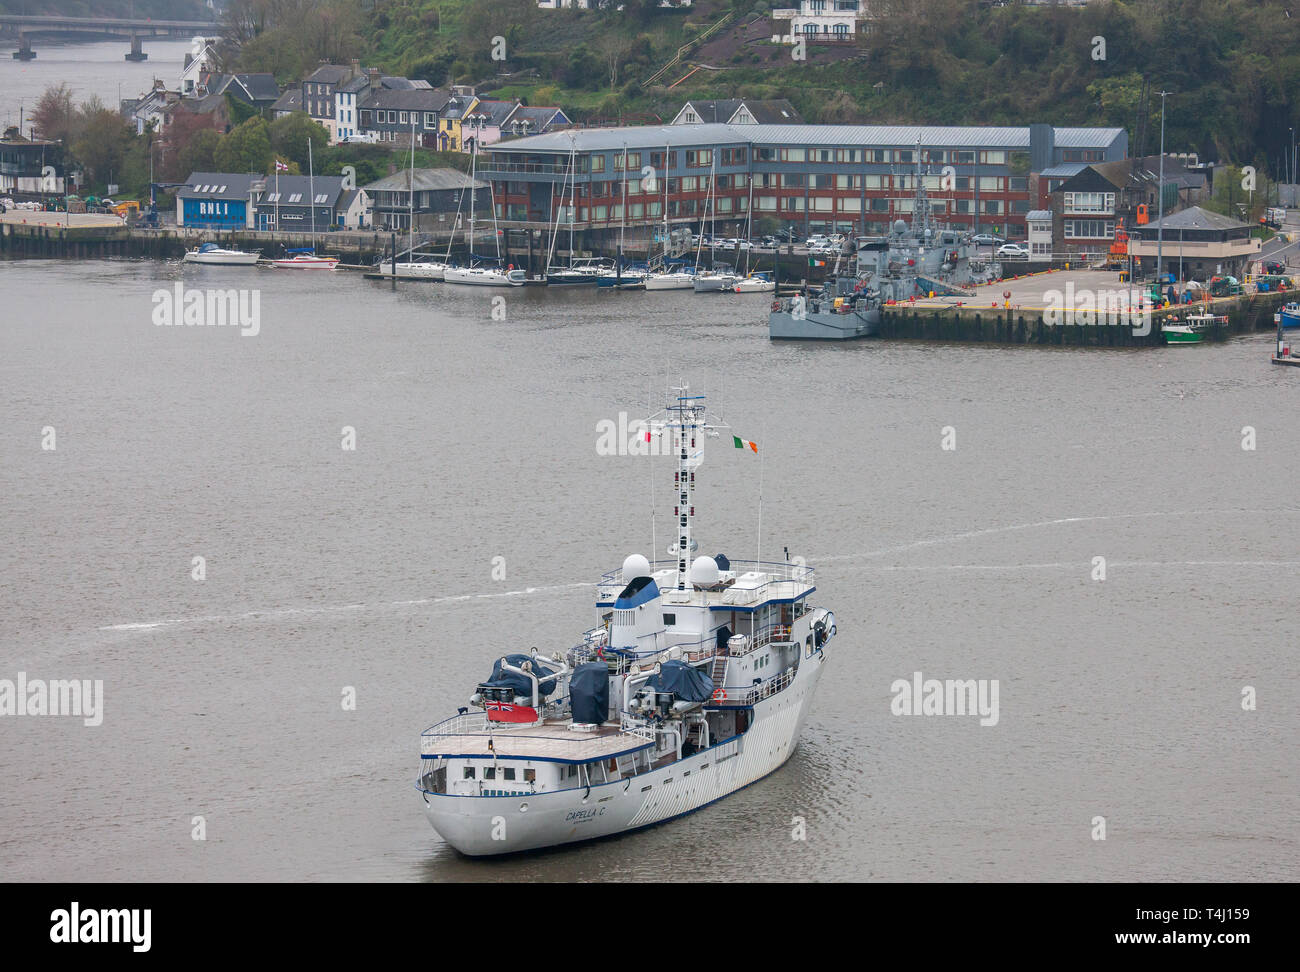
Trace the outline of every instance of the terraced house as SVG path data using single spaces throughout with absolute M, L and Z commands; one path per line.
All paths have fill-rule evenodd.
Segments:
M 997 232 L 1012 239 L 1026 239 L 1028 212 L 1043 208 L 1036 174 L 1070 159 L 1101 162 L 1126 157 L 1128 135 L 1119 128 L 1058 128 L 1044 124 L 1016 127 L 958 127 L 745 124 L 703 124 L 577 130 L 511 140 L 487 147 L 478 174 L 492 183 L 498 218 L 508 226 L 533 228 L 549 224 L 569 201 L 570 152 L 573 156 L 575 230 L 595 232 L 668 223 L 699 228 L 706 219 L 716 233 L 741 233 L 752 209 L 753 221 L 773 220 L 804 233 L 838 231 L 877 235 L 896 219 L 911 217 L 918 163 L 936 216 L 960 230 Z

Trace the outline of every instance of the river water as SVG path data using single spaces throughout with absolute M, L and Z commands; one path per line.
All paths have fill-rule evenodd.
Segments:
M 0 874 L 14 880 L 588 880 L 677 878 L 731 880 L 1297 880 L 1300 838 L 1297 722 L 1300 544 L 1296 423 L 1300 375 L 1268 364 L 1271 334 L 1215 346 L 1119 351 L 902 343 L 770 344 L 765 333 L 766 298 L 535 290 L 497 292 L 432 284 L 388 285 L 351 275 L 119 261 L 0 263 L 0 529 L 0 677 L 103 679 L 103 725 L 53 715 L 0 717 Z M 681 375 L 708 394 L 760 455 L 714 447 L 702 466 L 698 507 L 702 550 L 754 557 L 762 492 L 762 556 L 789 550 L 818 569 L 816 602 L 836 611 L 839 635 L 797 752 L 768 779 L 677 822 L 594 844 L 504 860 L 461 859 L 426 825 L 414 783 L 420 730 L 454 712 L 505 651 L 566 648 L 596 621 L 592 583 L 631 552 L 650 553 L 653 478 L 663 547 L 669 459 L 598 454 L 597 423 L 648 414 L 647 397 Z M 257 290 L 260 330 L 155 325 L 153 294 L 176 285 Z M 892 682 L 923 677 L 999 680 L 999 718 L 891 715 Z
M 0 128 L 18 124 L 21 115 L 24 135 L 28 134 L 30 113 L 45 89 L 66 82 L 77 105 L 95 95 L 109 108 L 115 108 L 121 99 L 135 98 L 151 90 L 154 78 L 162 78 L 170 89 L 177 88 L 185 54 L 192 48 L 189 40 L 143 38 L 143 49 L 149 56 L 146 62 L 128 62 L 123 57 L 131 48 L 128 40 L 115 40 L 86 43 L 69 43 L 37 36 L 32 43 L 38 57 L 30 62 L 13 60 L 9 55 L 18 45 L 9 40 L 0 46 Z

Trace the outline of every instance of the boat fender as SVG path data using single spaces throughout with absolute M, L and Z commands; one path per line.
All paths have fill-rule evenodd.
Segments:
M 779 311 L 781 308 L 781 304 L 779 300 L 775 300 L 772 302 L 771 309 L 773 311 Z

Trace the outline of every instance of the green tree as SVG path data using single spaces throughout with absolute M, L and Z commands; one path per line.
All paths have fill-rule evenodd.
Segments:
M 122 174 L 124 158 L 134 135 L 120 114 L 105 107 L 99 99 L 92 97 L 78 111 L 72 146 L 74 157 L 81 163 L 91 185 L 102 185 L 114 181 Z
M 304 112 L 294 112 L 274 120 L 269 127 L 270 144 L 273 152 L 286 159 L 297 162 L 302 172 L 308 169 L 308 140 L 312 141 L 312 153 L 319 159 L 323 149 L 329 144 L 329 137 L 326 129 Z
M 215 157 L 217 148 L 223 138 L 215 129 L 208 128 L 196 132 L 179 152 L 176 173 L 177 179 L 187 178 L 190 173 L 201 171 L 215 171 L 217 167 Z
M 222 137 L 214 152 L 214 166 L 219 171 L 233 173 L 253 172 L 266 173 L 271 168 L 273 157 L 267 121 L 259 117 L 255 117 L 238 126 Z

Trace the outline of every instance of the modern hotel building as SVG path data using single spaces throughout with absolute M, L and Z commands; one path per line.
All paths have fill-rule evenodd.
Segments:
M 487 148 L 478 165 L 479 176 L 492 183 L 497 219 L 506 228 L 542 228 L 559 223 L 602 238 L 612 229 L 663 226 L 666 205 L 669 225 L 699 227 L 708 211 L 713 233 L 742 233 L 751 208 L 754 234 L 768 217 L 800 232 L 835 231 L 871 234 L 883 232 L 892 221 L 911 217 L 918 157 L 934 213 L 957 229 L 996 232 L 1013 239 L 1025 239 L 1027 213 L 1045 207 L 1052 180 L 1039 177 L 1045 170 L 1074 172 L 1090 163 L 1126 158 L 1127 134 L 1119 128 L 1059 128 L 1044 124 L 1016 127 L 967 127 L 703 124 L 609 129 L 579 129 L 500 142 Z

